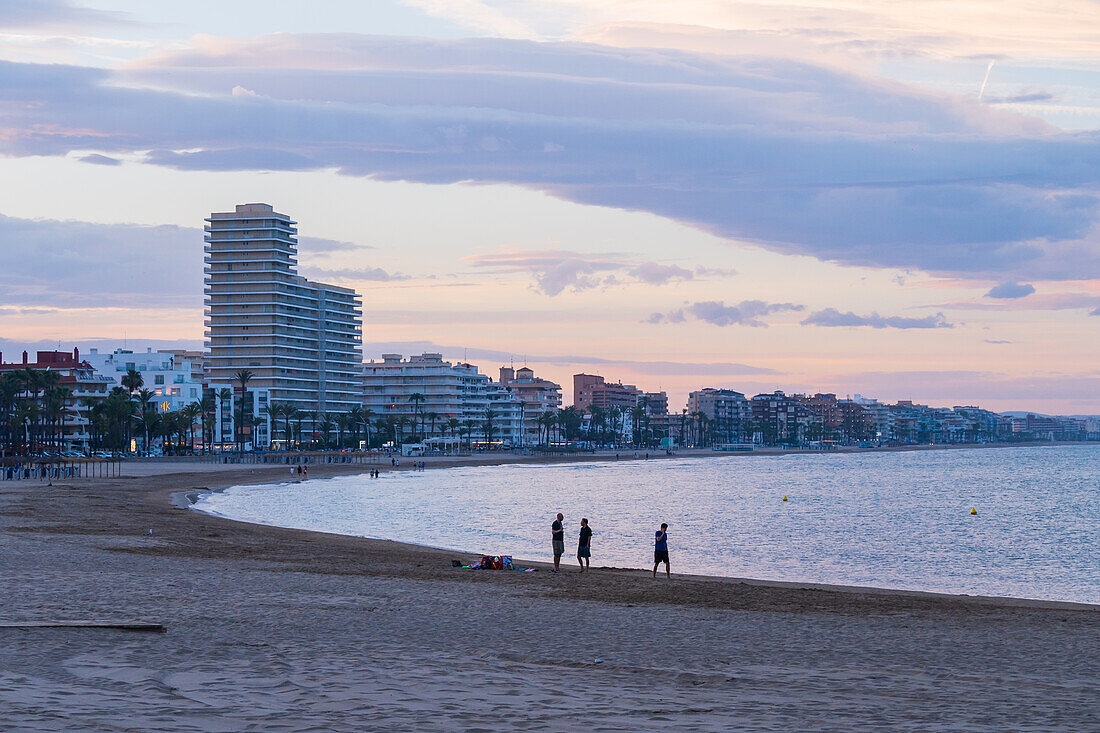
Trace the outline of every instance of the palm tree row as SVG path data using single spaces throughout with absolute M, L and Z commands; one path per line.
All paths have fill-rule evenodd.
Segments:
M 62 385 L 60 372 L 50 370 L 37 370 L 28 367 L 5 372 L 0 379 L 0 444 L 6 453 L 31 454 L 44 450 L 60 450 L 64 448 L 64 435 L 67 418 L 75 414 L 73 409 L 74 401 L 71 389 Z

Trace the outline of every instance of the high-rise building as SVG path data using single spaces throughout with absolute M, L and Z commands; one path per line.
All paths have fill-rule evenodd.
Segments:
M 311 281 L 297 274 L 297 223 L 265 203 L 238 204 L 233 212 L 213 213 L 206 220 L 206 382 L 215 392 L 223 388 L 240 389 L 233 377 L 243 369 L 254 374 L 246 389 L 265 394 L 270 403 L 288 404 L 302 411 L 345 412 L 361 403 L 362 298 L 352 289 Z M 269 426 L 257 426 L 254 444 L 271 435 Z

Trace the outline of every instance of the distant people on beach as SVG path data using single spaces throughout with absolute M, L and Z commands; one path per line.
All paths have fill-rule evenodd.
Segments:
M 667 544 L 667 523 L 662 523 L 656 532 L 655 537 L 653 575 L 655 579 L 659 565 L 663 562 L 665 564 L 666 576 L 670 578 L 670 567 L 669 554 Z
M 589 525 L 587 518 L 582 518 L 579 534 L 579 540 L 577 554 L 578 561 L 580 565 L 582 574 L 586 569 L 590 569 L 591 545 L 591 540 L 593 532 Z
M 563 522 L 564 518 L 563 514 L 559 512 L 551 526 L 552 536 L 552 544 L 554 568 L 553 572 L 559 572 L 560 568 L 560 560 L 564 552 L 564 529 Z

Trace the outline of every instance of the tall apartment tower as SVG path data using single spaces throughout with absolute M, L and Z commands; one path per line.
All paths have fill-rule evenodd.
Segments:
M 264 203 L 237 204 L 234 212 L 211 213 L 205 228 L 206 379 L 210 386 L 231 386 L 238 370 L 248 370 L 255 374 L 247 389 L 261 393 L 260 401 L 289 404 L 299 409 L 337 413 L 362 404 L 362 299 L 354 290 L 311 281 L 297 274 L 295 221 Z

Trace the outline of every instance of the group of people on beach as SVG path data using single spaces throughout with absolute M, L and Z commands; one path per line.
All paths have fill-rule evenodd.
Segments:
M 654 551 L 654 562 L 652 572 L 654 579 L 661 563 L 665 565 L 666 576 L 671 578 L 667 536 L 668 523 L 662 523 L 655 534 Z M 587 518 L 581 518 L 577 552 L 577 557 L 582 573 L 590 570 L 591 546 L 593 531 Z M 564 533 L 564 515 L 559 512 L 551 526 L 554 573 L 560 572 L 560 561 L 565 552 Z

